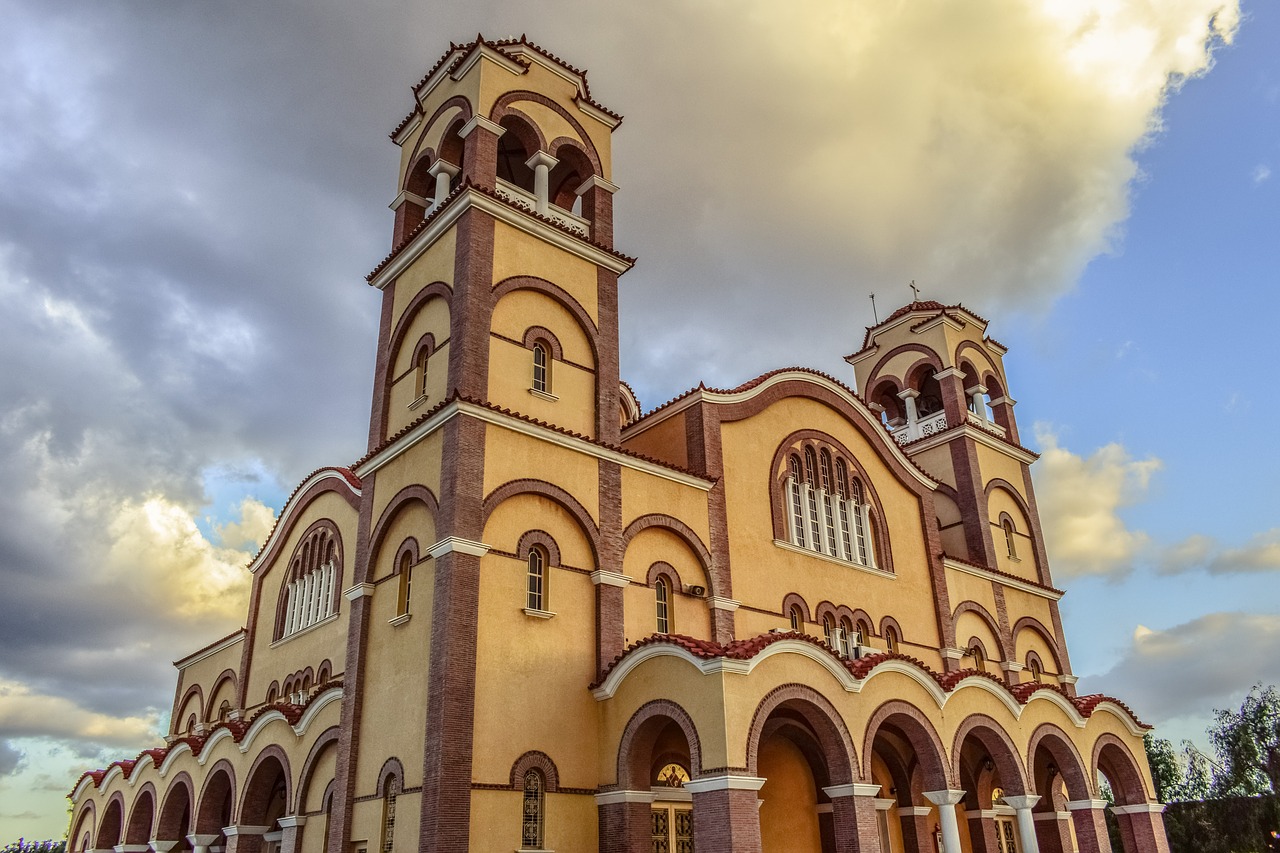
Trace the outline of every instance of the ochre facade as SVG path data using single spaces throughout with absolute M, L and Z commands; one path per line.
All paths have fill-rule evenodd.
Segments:
M 633 261 L 614 249 L 610 138 L 621 119 L 594 100 L 582 73 L 525 40 L 455 45 L 414 89 L 414 109 L 391 136 L 402 152 L 392 253 L 368 277 L 383 298 L 367 455 L 351 466 L 319 469 L 293 493 L 257 558 L 245 628 L 177 662 L 178 682 L 166 744 L 82 777 L 72 793 L 72 853 L 393 853 L 407 851 L 784 851 L 1107 852 L 1110 820 L 1130 853 L 1168 850 L 1141 741 L 1145 728 L 1117 699 L 1076 695 L 1029 472 L 1036 455 L 1020 445 L 999 344 L 986 335 L 987 322 L 963 307 L 913 301 L 870 329 L 851 362 L 851 384 L 799 367 L 772 372 L 730 391 L 699 387 L 646 414 L 619 376 L 617 284 Z

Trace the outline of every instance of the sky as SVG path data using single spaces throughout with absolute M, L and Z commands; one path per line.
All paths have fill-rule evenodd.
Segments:
M 410 88 L 453 41 L 524 34 L 588 73 L 594 97 L 627 118 L 614 135 L 617 247 L 640 261 L 621 281 L 622 371 L 647 410 L 698 382 L 730 387 L 766 370 L 798 363 L 853 381 L 842 356 L 858 348 L 875 293 L 880 316 L 909 300 L 912 279 L 924 298 L 963 303 L 991 321 L 989 333 L 1009 347 L 1006 366 L 1024 440 L 1044 455 L 1032 470 L 1080 690 L 1120 695 L 1163 736 L 1200 740 L 1214 708 L 1235 705 L 1252 683 L 1280 683 L 1280 523 L 1278 519 L 1274 318 L 1280 316 L 1280 9 L 1261 0 L 895 0 L 715 0 L 604 4 L 483 0 L 154 4 L 0 0 L 0 471 L 8 472 L 0 520 L 0 841 L 65 834 L 66 794 L 79 772 L 158 744 L 172 698 L 175 658 L 242 625 L 250 559 L 287 494 L 312 470 L 364 454 L 379 298 L 362 278 L 389 250 L 398 153 L 386 135 L 411 107 Z

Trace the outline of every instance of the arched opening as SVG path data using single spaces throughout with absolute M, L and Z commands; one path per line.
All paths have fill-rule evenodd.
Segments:
M 1078 753 L 1064 734 L 1053 726 L 1045 724 L 1032 736 L 1030 750 L 1030 774 L 1033 793 L 1041 798 L 1035 807 L 1037 836 L 1042 851 L 1068 851 L 1080 849 L 1100 849 L 1099 837 L 1106 834 L 1105 825 L 1099 826 L 1094 819 L 1102 817 L 1089 807 L 1092 799 L 1085 769 Z
M 288 807 L 289 775 L 280 758 L 273 754 L 265 754 L 260 757 L 245 786 L 239 814 L 240 825 L 268 827 L 268 835 L 281 828 L 277 825 L 278 819 L 286 814 Z
M 149 789 L 144 789 L 135 800 L 124 837 L 124 843 L 130 845 L 145 845 L 154 837 L 153 832 L 155 813 L 155 800 L 153 791 Z
M 940 384 L 936 378 L 934 368 L 930 366 L 920 371 L 912 385 L 913 390 L 918 391 L 919 395 L 916 399 L 917 414 L 921 422 L 944 411 Z
M 94 827 L 94 806 L 92 800 L 86 800 L 80 808 L 80 811 L 67 838 L 67 849 L 73 853 L 85 853 L 93 849 L 92 834 Z
M 154 836 L 157 840 L 178 842 L 177 851 L 190 850 L 190 845 L 187 836 L 193 833 L 195 828 L 192 821 L 192 794 L 189 782 L 185 775 L 181 775 L 171 783 L 160 810 Z
M 905 410 L 902 399 L 898 396 L 901 389 L 896 381 L 886 379 L 879 382 L 867 395 L 868 401 L 874 408 L 878 408 L 882 424 L 891 430 L 906 424 Z
M 553 153 L 559 162 L 549 172 L 549 196 L 551 203 L 562 209 L 580 216 L 586 215 L 581 206 L 581 198 L 576 191 L 594 172 L 590 161 L 586 154 L 573 145 L 563 142 Z
M 226 841 L 223 828 L 231 825 L 234 800 L 234 785 L 228 766 L 219 766 L 207 779 L 201 794 L 195 822 L 195 835 L 217 836 L 215 843 L 225 845 Z
M 960 806 L 966 811 L 960 833 L 968 832 L 972 849 L 977 853 L 1021 853 L 1025 847 L 1019 834 L 1019 825 L 1014 805 L 1025 806 L 1025 800 L 1006 801 L 1006 797 L 1021 797 L 1026 795 L 1026 785 L 1016 750 L 1008 736 L 991 721 L 982 721 L 975 724 L 962 724 L 963 735 L 956 748 L 957 775 L 965 794 Z
M 98 849 L 109 849 L 121 843 L 121 836 L 123 825 L 123 809 L 122 802 L 118 797 L 108 804 L 100 822 L 94 847 Z
M 653 703 L 638 711 L 623 736 L 619 754 L 618 785 L 620 789 L 652 794 L 652 802 L 618 803 L 611 807 L 615 814 L 601 813 L 601 833 L 611 824 L 632 826 L 629 837 L 649 837 L 652 850 L 692 851 L 694 843 L 694 819 L 692 794 L 683 786 L 701 771 L 696 743 L 691 743 L 692 723 L 680 708 L 662 703 Z
M 535 152 L 539 151 L 539 142 L 537 133 L 528 122 L 515 114 L 508 114 L 498 122 L 504 131 L 498 140 L 497 163 L 497 177 L 531 195 L 534 191 L 534 170 L 527 162 Z
M 865 774 L 881 784 L 879 796 L 885 800 L 887 808 L 876 811 L 883 853 L 900 853 L 937 850 L 939 820 L 936 806 L 925 798 L 924 792 L 949 789 L 941 743 L 936 734 L 916 709 L 902 702 L 890 701 L 874 713 L 868 727 Z
M 1168 849 L 1162 819 L 1158 810 L 1152 811 L 1142 774 L 1130 750 L 1115 735 L 1103 735 L 1095 749 L 1095 769 L 1099 789 L 1106 800 L 1108 791 L 1115 805 L 1107 811 L 1106 821 L 1113 848 L 1124 853 L 1150 853 Z

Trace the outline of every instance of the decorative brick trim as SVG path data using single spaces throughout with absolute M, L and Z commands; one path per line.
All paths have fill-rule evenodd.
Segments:
M 519 559 L 527 561 L 531 550 L 536 544 L 540 546 L 546 551 L 549 567 L 559 567 L 561 563 L 561 556 L 559 547 L 554 538 L 548 533 L 542 530 L 529 530 L 522 535 L 518 541 L 516 551 L 516 555 Z
M 676 569 L 666 562 L 658 561 L 652 564 L 646 574 L 645 584 L 652 588 L 659 578 L 666 578 L 671 592 L 675 594 L 683 594 L 684 587 Z
M 171 734 L 194 734 L 184 730 L 187 706 L 193 695 L 196 697 L 197 722 L 202 723 L 208 718 L 203 716 L 204 712 L 205 700 L 201 686 L 197 683 L 190 686 L 182 696 L 181 700 L 175 705 L 174 715 L 171 721 Z
M 161 802 L 154 836 L 159 839 L 167 839 L 182 838 L 194 831 L 195 803 L 194 785 L 187 771 L 180 771 L 168 782 L 165 794 Z M 74 837 L 69 837 L 68 844 L 72 844 Z M 187 820 L 183 823 L 184 813 Z
M 386 430 L 389 423 L 390 388 L 395 379 L 393 374 L 396 357 L 411 326 L 418 313 L 432 299 L 443 299 L 453 312 L 453 289 L 444 281 L 436 281 L 427 285 L 414 295 L 395 322 L 394 330 L 388 330 L 384 352 L 380 344 L 375 385 L 375 410 L 376 431 L 371 428 L 369 450 L 386 439 Z M 384 291 L 385 297 L 389 302 L 387 322 L 391 321 L 390 312 L 394 303 L 394 287 L 389 287 Z M 421 339 L 415 347 L 412 365 L 416 365 L 418 353 L 422 345 Z M 435 351 L 434 335 L 431 342 L 431 350 Z
M 312 745 L 303 763 L 299 777 L 297 800 L 291 804 L 286 804 L 286 809 L 296 814 L 301 814 L 305 805 L 306 798 L 314 781 L 313 776 L 317 762 L 326 748 L 332 746 L 336 749 L 340 738 L 340 727 L 336 725 L 328 728 L 320 734 Z
M 525 115 L 514 108 L 512 104 L 522 101 L 537 103 L 555 112 L 571 126 L 583 144 L 583 152 L 587 155 L 596 174 L 603 174 L 600 157 L 589 135 L 575 117 L 559 104 L 543 94 L 525 90 L 516 90 L 504 94 L 496 101 L 489 114 L 492 121 L 499 122 L 508 115 Z M 545 150 L 545 144 L 539 131 L 539 148 Z M 536 131 L 537 124 L 531 122 Z
M 792 606 L 799 607 L 802 618 L 802 629 L 804 624 L 813 623 L 815 620 L 805 599 L 798 593 L 792 592 L 783 597 L 781 614 L 784 619 L 790 620 L 790 614 Z
M 378 797 L 386 796 L 388 782 L 393 779 L 397 782 L 397 789 L 403 792 L 405 777 L 402 761 L 395 757 L 389 757 L 384 762 L 378 773 L 375 792 Z
M 199 795 L 198 807 L 194 802 L 191 822 L 193 831 L 199 833 L 220 833 L 223 825 L 223 803 L 229 803 L 226 811 L 230 813 L 234 820 L 237 794 L 235 770 L 231 763 L 225 759 L 219 759 L 206 776 Z
M 938 354 L 923 344 L 913 343 L 899 345 L 889 350 L 879 358 L 867 375 L 867 386 L 876 381 L 877 386 L 885 377 L 880 374 L 889 362 L 903 352 L 919 352 L 923 354 L 922 360 L 939 372 L 944 366 Z M 917 361 L 900 377 L 895 374 L 888 374 L 887 377 L 892 379 L 904 389 L 909 386 L 908 377 L 922 366 L 921 361 Z
M 272 743 L 265 746 L 258 754 L 250 767 L 242 794 L 239 807 L 235 815 L 239 824 L 259 825 L 267 823 L 266 816 L 274 786 L 272 781 L 270 763 L 274 762 L 284 781 L 286 803 L 294 802 L 295 788 L 287 754 L 280 745 Z
M 563 350 L 558 338 L 552 331 L 542 326 L 534 325 L 526 329 L 520 344 L 531 351 L 535 344 L 541 342 L 547 347 L 549 356 L 556 361 L 564 362 Z
M 828 699 L 812 687 L 795 682 L 775 688 L 765 695 L 757 706 L 748 730 L 747 743 L 747 771 L 752 776 L 758 775 L 758 754 L 765 726 L 774 712 L 782 709 L 804 720 L 822 752 L 822 758 L 829 776 L 829 784 L 840 785 L 858 781 L 856 752 L 848 729 L 840 713 Z
M 1096 779 L 1100 773 L 1107 777 L 1118 805 L 1145 803 L 1154 798 L 1147 788 L 1137 761 L 1127 745 L 1117 736 L 1108 732 L 1100 735 L 1094 744 L 1091 759 L 1091 778 Z
M 496 508 L 507 499 L 524 494 L 536 494 L 550 499 L 558 504 L 576 520 L 591 549 L 593 558 L 598 565 L 599 543 L 599 531 L 590 514 L 574 496 L 559 486 L 537 479 L 520 479 L 509 481 L 497 487 L 484 498 L 480 511 L 482 527 Z
M 77 807 L 76 815 L 72 823 L 72 829 L 67 839 L 67 850 L 73 853 L 87 853 L 94 848 L 91 840 L 94 836 L 96 827 L 95 821 L 96 809 L 93 799 L 87 799 Z
M 661 513 L 652 513 L 635 518 L 622 533 L 622 550 L 624 554 L 633 539 L 644 530 L 655 527 L 667 530 L 682 540 L 694 553 L 698 559 L 710 585 L 713 579 L 710 571 L 712 555 L 695 532 L 684 522 L 674 517 Z M 711 595 L 716 592 L 715 586 L 711 586 Z M 651 582 L 650 578 L 645 582 Z
M 863 780 L 872 778 L 871 765 L 877 736 L 881 727 L 887 724 L 894 726 L 904 734 L 915 753 L 922 775 L 920 782 L 925 788 L 950 788 L 951 784 L 945 759 L 946 752 L 941 740 L 932 724 L 921 710 L 910 703 L 900 700 L 889 700 L 882 704 L 872 713 L 866 725 L 862 753 Z M 904 793 L 902 786 L 898 786 L 900 798 Z
M 1044 749 L 1056 765 L 1067 790 L 1067 796 L 1072 800 L 1088 800 L 1093 796 L 1084 761 L 1071 738 L 1057 725 L 1050 723 L 1042 723 L 1032 732 L 1025 755 L 1029 765 L 1033 767 L 1037 764 L 1036 757 L 1038 750 Z
M 953 645 L 958 645 L 959 636 L 954 634 L 954 627 L 963 613 L 974 613 L 986 624 L 993 636 L 999 644 L 1000 660 L 1010 660 L 1015 658 L 1007 632 L 1001 629 L 995 617 L 980 603 L 970 600 L 966 600 L 957 605 L 951 616 L 951 620 L 953 627 L 953 635 L 950 639 Z M 984 646 L 984 656 L 988 655 Z
M 1023 616 L 1016 621 L 1011 630 L 1011 636 L 1015 649 L 1018 635 L 1024 630 L 1029 630 L 1040 635 L 1047 645 L 1055 666 L 1055 674 L 1064 672 L 1059 653 L 1058 645 L 1055 641 L 1052 632 L 1038 620 L 1031 616 Z M 1040 662 L 1043 670 L 1043 661 Z M 1031 651 L 1029 655 L 1035 652 Z
M 553 760 L 543 752 L 536 750 L 530 750 L 521 755 L 513 764 L 510 772 L 508 786 L 509 790 L 521 790 L 523 777 L 531 769 L 536 769 L 540 771 L 544 779 L 546 793 L 555 793 L 560 790 L 558 770 Z
M 1033 794 L 1034 789 L 1028 785 L 1028 776 L 1025 763 L 1011 737 L 994 719 L 982 714 L 967 716 L 954 733 L 951 753 L 953 761 L 951 769 L 956 780 L 962 778 L 961 768 L 963 747 L 967 738 L 972 737 L 987 753 L 994 763 L 999 773 L 1002 785 L 1011 795 Z
M 146 845 L 149 840 L 154 837 L 152 830 L 155 824 L 156 812 L 156 793 L 153 783 L 147 780 L 139 789 L 133 800 L 133 804 L 126 822 L 122 840 L 125 845 L 141 845 L 143 851 L 150 853 Z
M 214 721 L 216 711 L 213 707 L 213 703 L 221 687 L 225 682 L 230 681 L 234 695 L 238 696 L 238 683 L 236 671 L 227 668 L 215 678 L 204 711 L 204 721 Z M 136 843 L 142 843 L 151 839 L 148 838 Z
M 629 790 L 647 790 L 652 785 L 650 759 L 658 735 L 668 722 L 674 722 L 683 731 L 689 751 L 691 779 L 702 774 L 700 742 L 696 726 L 689 714 L 678 703 L 665 699 L 656 699 L 643 704 L 632 716 L 625 727 L 619 741 L 617 757 L 616 786 Z

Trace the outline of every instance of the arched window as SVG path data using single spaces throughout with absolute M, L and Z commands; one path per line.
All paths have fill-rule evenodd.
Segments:
M 1004 533 L 1007 553 L 1010 558 L 1017 559 L 1015 540 L 1015 531 L 1013 521 L 1006 515 L 1001 521 L 1001 526 Z
M 412 587 L 412 577 L 413 567 L 412 554 L 407 551 L 400 556 L 397 608 L 397 615 L 407 615 L 410 611 L 410 607 Z
M 897 635 L 897 631 L 891 627 L 885 627 L 885 639 L 887 652 L 896 653 L 899 651 L 899 639 Z
M 278 694 L 278 689 L 274 681 L 267 691 L 266 701 L 269 705 L 276 701 Z
M 278 620 L 277 638 L 283 638 L 323 621 L 336 613 L 339 580 L 338 555 L 335 533 L 331 528 L 321 526 L 308 535 L 290 562 L 289 582 L 284 590 L 283 611 Z
M 803 614 L 799 605 L 793 605 L 789 609 L 790 628 L 794 632 L 802 632 L 803 626 Z
M 866 621 L 859 619 L 855 626 L 855 629 L 857 634 L 856 639 L 858 645 L 868 645 L 872 632 L 869 625 Z
M 803 450 L 803 465 L 799 454 L 791 453 L 788 458 L 788 475 L 785 492 L 792 544 L 833 557 L 871 567 L 876 565 L 869 502 L 864 499 L 863 484 L 855 478 L 850 479 L 849 463 L 824 446 L 820 451 L 807 444 Z
M 532 345 L 532 390 L 544 393 L 550 393 L 551 384 L 550 379 L 550 360 L 547 345 L 539 340 Z
M 391 777 L 386 780 L 385 792 L 383 799 L 383 816 L 381 853 L 392 853 L 394 846 L 394 833 L 396 817 L 396 806 L 399 784 L 398 779 Z
M 230 716 L 231 708 L 230 702 L 228 700 L 224 700 L 220 705 L 217 717 L 218 722 L 224 722 L 228 720 Z
M 859 639 L 851 622 L 847 618 L 841 619 L 840 644 L 840 652 L 847 657 L 856 657 Z
M 427 397 L 428 365 L 429 358 L 431 354 L 429 346 L 423 346 L 418 355 L 417 363 L 415 364 L 416 374 L 416 379 L 415 381 L 417 396 L 423 398 Z
M 973 659 L 973 669 L 979 672 L 986 673 L 986 667 L 985 656 L 981 646 L 975 644 L 968 650 Z
M 838 650 L 838 639 L 835 635 L 835 624 L 833 618 L 828 614 L 823 616 L 822 621 L 825 641 L 831 647 Z
M 655 583 L 656 605 L 656 621 L 658 633 L 669 633 L 671 628 L 670 609 L 670 588 L 668 579 L 659 577 Z
M 1032 657 L 1029 662 L 1029 668 L 1032 681 L 1036 683 L 1042 683 L 1043 679 L 1043 674 L 1041 664 L 1037 658 Z
M 546 556 L 540 547 L 532 547 L 529 552 L 527 567 L 527 597 L 526 606 L 528 610 L 544 611 L 546 600 Z
M 544 809 L 545 803 L 544 784 L 540 771 L 531 768 L 525 775 L 523 781 L 523 803 L 522 816 L 521 849 L 538 850 L 542 849 L 544 833 Z

